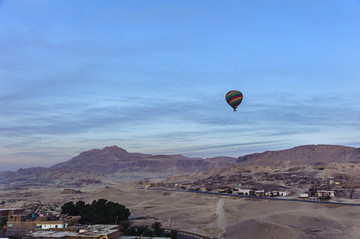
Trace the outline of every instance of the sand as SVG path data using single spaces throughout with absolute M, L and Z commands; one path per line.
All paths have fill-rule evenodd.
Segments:
M 82 200 L 88 202 L 102 198 L 122 204 L 131 210 L 131 218 L 140 220 L 133 220 L 134 224 L 150 224 L 156 221 L 160 221 L 164 227 L 169 227 L 170 221 L 172 228 L 200 234 L 213 238 L 274 238 L 278 239 L 285 238 L 360 238 L 360 207 L 340 206 L 333 206 L 309 203 L 243 199 L 224 196 L 218 196 L 199 194 L 187 192 L 173 192 L 141 189 L 137 182 L 129 183 L 107 186 L 87 186 L 76 190 L 82 190 L 82 194 L 62 194 L 63 188 L 59 187 L 41 188 L 43 189 L 32 188 L 22 191 L 16 191 L 0 190 L 0 201 L 7 200 L 0 208 L 25 206 L 35 202 L 48 203 L 54 203 L 61 205 L 65 202 Z M 10 202 L 9 199 L 18 199 Z M 360 201 L 351 201 L 356 204 Z

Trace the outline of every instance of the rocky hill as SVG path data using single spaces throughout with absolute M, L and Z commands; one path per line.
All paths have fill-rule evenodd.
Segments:
M 47 184 L 80 186 L 92 183 L 101 183 L 101 177 L 128 179 L 157 178 L 162 178 L 180 174 L 187 175 L 204 172 L 203 174 L 208 176 L 217 174 L 221 171 L 231 176 L 232 171 L 243 168 L 254 167 L 289 168 L 304 165 L 313 165 L 321 167 L 328 164 L 335 163 L 339 164 L 344 163 L 360 163 L 360 148 L 329 145 L 306 145 L 284 150 L 250 154 L 238 158 L 226 157 L 204 158 L 190 158 L 180 155 L 156 155 L 137 153 L 129 153 L 126 150 L 116 146 L 106 147 L 103 150 L 95 149 L 80 153 L 79 155 L 65 162 L 57 164 L 49 168 L 43 168 L 39 167 L 24 169 L 20 169 L 15 172 L 4 172 L 0 173 L 0 183 L 4 183 L 17 182 L 17 185 L 25 186 L 28 185 L 47 185 Z
M 275 151 L 268 151 L 261 153 L 256 153 L 243 156 L 239 157 L 237 161 L 240 165 L 245 166 L 258 166 L 281 167 L 288 167 L 304 165 L 325 165 L 331 163 L 360 163 L 360 148 L 348 147 L 344 146 L 328 145 L 305 145 L 285 150 Z
M 200 158 L 190 158 L 180 155 L 156 155 L 136 153 L 130 153 L 123 149 L 116 146 L 111 146 L 100 150 L 96 149 L 84 152 L 68 161 L 53 166 L 49 169 L 56 170 L 68 169 L 75 170 L 84 170 L 93 172 L 99 174 L 130 173 L 136 172 L 139 173 L 149 172 L 162 174 L 166 173 L 170 174 L 177 173 L 186 173 L 190 174 L 209 169 L 222 165 L 228 165 L 236 163 L 236 158 L 226 157 L 210 158 L 206 159 Z
M 246 188 L 251 188 L 262 189 L 267 191 L 280 190 L 288 190 L 294 192 L 303 192 L 310 188 L 314 188 L 326 190 L 332 190 L 337 189 L 336 193 L 338 197 L 347 198 L 360 198 L 360 193 L 354 188 L 360 188 L 360 149 L 350 147 L 327 145 L 305 145 L 286 150 L 274 151 L 269 151 L 262 153 L 251 154 L 239 157 L 236 164 L 229 166 L 215 168 L 192 175 L 191 177 L 183 175 L 172 176 L 164 182 L 172 187 L 176 184 L 184 184 L 199 188 L 205 187 L 209 190 L 224 188 L 233 188 L 240 184 Z
M 79 155 L 65 162 L 57 164 L 49 168 L 35 167 L 24 169 L 20 169 L 15 172 L 0 172 L 0 183 L 18 182 L 25 186 L 29 184 L 33 185 L 58 184 L 70 185 L 77 186 L 89 183 L 97 183 L 102 181 L 98 178 L 102 176 L 126 179 L 157 178 L 170 176 L 174 174 L 190 174 L 221 166 L 232 165 L 236 162 L 236 158 L 227 157 L 205 158 L 190 158 L 180 155 L 156 155 L 136 153 L 130 153 L 120 147 L 114 146 L 110 146 L 100 150 L 95 149 L 80 153 Z

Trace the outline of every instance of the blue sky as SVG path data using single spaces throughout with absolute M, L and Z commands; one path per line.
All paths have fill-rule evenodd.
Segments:
M 360 147 L 360 0 L 303 0 L 183 1 L 161 1 L 29 0 L 0 0 L 0 170 L 11 170 L 33 166 L 49 166 L 69 159 L 84 151 L 116 144 L 130 152 L 210 157 L 223 155 L 235 157 L 249 153 L 283 149 L 306 144 L 335 144 Z M 244 98 L 236 113 L 225 102 L 225 94 L 233 89 L 242 91 Z

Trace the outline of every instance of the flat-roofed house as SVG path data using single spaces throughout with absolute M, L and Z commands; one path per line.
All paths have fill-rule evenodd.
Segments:
M 322 190 L 318 190 L 317 192 L 317 196 L 322 198 L 326 197 L 330 197 L 331 198 L 335 197 L 335 192 L 333 191 Z
M 309 194 L 307 193 L 303 193 L 299 195 L 299 198 L 309 198 Z
M 36 223 L 36 229 L 51 229 L 62 228 L 66 228 L 68 225 L 68 223 L 61 221 L 39 221 L 37 222 Z
M 252 194 L 253 190 L 249 189 L 238 189 L 237 191 L 233 191 L 234 195 L 235 193 L 237 194 L 246 196 L 250 196 Z
M 97 225 L 90 225 L 77 228 L 77 230 L 65 230 L 67 229 L 61 230 L 45 230 L 35 231 L 27 234 L 25 238 L 31 239 L 35 238 L 50 239 L 119 239 L 120 235 L 120 227 L 117 225 L 103 225 L 99 224 Z
M 279 192 L 279 196 L 289 196 L 290 195 L 290 191 L 279 191 L 278 194 Z
M 255 193 L 256 196 L 261 197 L 265 196 L 265 191 L 263 190 L 256 190 Z

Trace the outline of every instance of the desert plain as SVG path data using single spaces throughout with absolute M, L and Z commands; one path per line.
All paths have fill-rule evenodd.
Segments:
M 63 194 L 65 188 L 59 187 L 46 187 L 40 188 L 31 186 L 26 189 L 16 190 L 5 189 L 4 185 L 1 186 L 0 195 L 1 208 L 18 207 L 30 208 L 40 204 L 58 210 L 63 203 L 70 201 L 76 202 L 80 200 L 87 202 L 91 202 L 102 198 L 119 203 L 130 209 L 133 224 L 148 225 L 156 221 L 160 221 L 164 227 L 170 227 L 174 229 L 192 232 L 211 238 L 272 238 L 276 239 L 289 238 L 360 238 L 360 207 L 330 205 L 313 203 L 236 198 L 225 196 L 210 195 L 187 192 L 151 190 L 147 190 L 137 181 L 123 183 L 119 182 L 107 181 L 103 179 L 101 185 L 90 184 L 76 189 L 82 193 L 70 194 Z M 360 203 L 360 200 L 348 200 L 352 203 Z
M 63 204 L 70 201 L 75 203 L 80 200 L 89 203 L 95 200 L 104 199 L 122 204 L 130 210 L 131 214 L 130 218 L 133 225 L 150 225 L 156 221 L 161 222 L 163 227 L 199 234 L 206 238 L 252 238 L 256 239 L 319 238 L 330 239 L 343 238 L 356 239 L 360 238 L 360 206 L 325 204 L 316 196 L 308 197 L 313 202 L 295 201 L 276 201 L 267 199 L 234 197 L 229 194 L 217 195 L 179 189 L 175 192 L 176 185 L 191 185 L 198 188 L 206 187 L 207 190 L 215 192 L 220 188 L 231 188 L 235 190 L 241 183 L 243 187 L 270 190 L 289 190 L 292 194 L 285 198 L 298 199 L 303 192 L 314 194 L 316 190 L 332 190 L 337 194 L 328 201 L 360 205 L 360 148 L 328 145 L 307 145 L 279 151 L 269 151 L 247 155 L 237 158 L 226 157 L 206 158 L 188 158 L 181 155 L 157 155 L 130 153 L 116 146 L 84 152 L 68 161 L 46 168 L 36 168 L 20 169 L 15 172 L 0 172 L 0 209 L 21 208 L 60 212 Z M 146 188 L 148 184 L 158 185 Z

